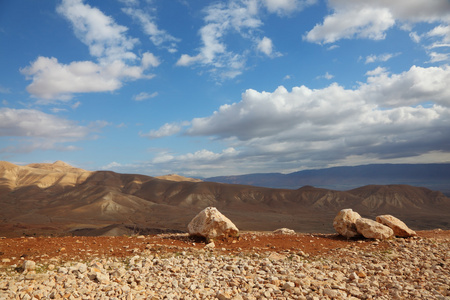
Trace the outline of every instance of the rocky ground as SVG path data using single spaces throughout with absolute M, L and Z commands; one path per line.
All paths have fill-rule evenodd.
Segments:
M 419 231 L 417 237 L 385 240 L 344 239 L 335 235 L 309 234 L 281 235 L 250 232 L 241 234 L 239 240 L 217 242 L 213 245 L 189 238 L 186 234 L 170 234 L 150 236 L 116 237 L 65 237 L 49 238 L 45 237 L 7 238 L 0 239 L 0 299 L 206 299 L 450 299 L 450 231 Z

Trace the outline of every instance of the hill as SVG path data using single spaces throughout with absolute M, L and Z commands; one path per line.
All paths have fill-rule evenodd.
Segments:
M 61 234 L 86 232 L 124 232 L 124 228 L 133 228 L 142 232 L 151 232 L 156 230 L 185 231 L 188 223 L 199 211 L 208 206 L 215 206 L 228 217 L 242 230 L 272 230 L 282 227 L 288 227 L 300 232 L 333 232 L 332 221 L 337 212 L 344 208 L 353 208 L 363 216 L 372 217 L 381 214 L 393 214 L 402 219 L 414 229 L 450 228 L 450 199 L 441 193 L 424 188 L 402 185 L 367 186 L 345 191 L 339 191 L 307 186 L 295 190 L 289 189 L 278 189 L 211 182 L 170 181 L 137 174 L 123 174 L 107 171 L 90 172 L 59 162 L 52 164 L 34 164 L 26 166 L 20 166 L 0 161 L 0 235 L 41 234 Z
M 206 178 L 205 181 L 235 184 L 242 184 L 275 188 L 282 188 L 295 189 L 307 185 L 338 190 L 347 190 L 366 185 L 376 185 L 399 184 L 426 187 L 433 190 L 438 190 L 450 196 L 450 164 L 373 164 L 367 165 L 339 167 L 335 167 L 323 169 L 305 170 L 287 174 L 275 173 L 263 173 L 232 176 L 222 176 Z
M 185 181 L 196 182 L 200 182 L 203 180 L 199 179 L 186 177 L 176 174 L 170 174 L 166 175 L 160 176 L 155 177 L 155 178 L 172 181 Z

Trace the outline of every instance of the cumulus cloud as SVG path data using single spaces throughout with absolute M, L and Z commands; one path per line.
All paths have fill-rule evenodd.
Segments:
M 150 67 L 156 67 L 160 65 L 160 62 L 158 58 L 151 53 L 149 52 L 145 52 L 142 57 L 142 65 L 143 69 L 146 69 Z
M 367 100 L 383 107 L 388 106 L 392 107 L 403 106 L 410 106 L 419 105 L 425 102 L 432 102 L 447 108 L 450 108 L 450 90 L 447 88 L 450 83 L 450 66 L 434 67 L 425 68 L 416 66 L 412 66 L 408 71 L 398 74 L 389 75 L 389 73 L 380 71 L 374 73 L 370 73 L 366 84 L 362 85 L 359 90 L 363 93 Z
M 270 57 L 273 57 L 280 56 L 282 55 L 278 52 L 275 52 L 273 48 L 274 48 L 273 43 L 271 39 L 267 37 L 263 37 L 258 43 L 257 45 L 257 49 L 261 52 Z
M 131 51 L 137 43 L 136 39 L 126 37 L 127 28 L 118 24 L 110 17 L 105 15 L 98 9 L 84 3 L 80 0 L 64 0 L 56 10 L 70 22 L 77 37 L 89 47 L 91 55 L 97 58 L 98 62 L 86 61 L 75 61 L 68 64 L 61 63 L 55 58 L 39 57 L 27 67 L 20 70 L 32 82 L 27 88 L 28 92 L 35 97 L 39 98 L 38 103 L 43 104 L 53 103 L 57 101 L 69 101 L 75 93 L 99 92 L 114 91 L 121 88 L 124 80 L 135 80 L 143 78 L 152 78 L 151 74 L 144 74 L 149 67 L 156 67 L 161 63 L 152 53 L 146 52 L 139 57 Z
M 369 8 L 362 8 L 359 10 L 345 10 L 336 12 L 332 15 L 326 17 L 322 25 L 317 25 L 310 31 L 306 34 L 305 39 L 312 42 L 334 43 L 338 40 L 345 38 L 365 38 L 377 40 L 384 39 L 385 35 L 385 31 L 395 24 L 395 20 L 387 8 Z
M 89 126 L 80 126 L 75 122 L 52 115 L 33 109 L 18 109 L 0 108 L 0 137 L 11 137 L 10 146 L 0 149 L 2 153 L 8 152 L 13 153 L 26 152 L 30 152 L 38 149 L 45 150 L 72 151 L 78 149 L 75 145 L 65 145 L 65 143 L 87 139 L 91 133 L 106 125 L 104 122 L 94 123 Z
M 119 89 L 122 85 L 122 80 L 134 80 L 145 77 L 144 72 L 146 68 L 142 66 L 130 66 L 121 61 L 115 61 L 106 65 L 99 64 L 89 61 L 83 61 L 73 62 L 69 64 L 61 64 L 56 58 L 38 57 L 31 65 L 20 70 L 25 76 L 33 82 L 27 87 L 27 91 L 34 96 L 41 99 L 37 102 L 41 104 L 46 104 L 61 100 L 66 101 L 71 99 L 74 93 L 99 92 L 113 91 Z
M 450 145 L 448 141 L 448 133 L 450 129 L 450 92 L 447 87 L 450 83 L 450 66 L 424 68 L 414 66 L 401 74 L 391 74 L 385 69 L 380 67 L 367 73 L 367 81 L 352 89 L 347 89 L 335 83 L 321 89 L 311 89 L 305 86 L 298 86 L 288 90 L 281 86 L 272 92 L 258 91 L 250 89 L 243 93 L 241 100 L 235 103 L 223 105 L 208 117 L 194 118 L 184 132 L 185 135 L 213 137 L 225 144 L 225 149 L 235 149 L 227 154 L 206 149 L 188 154 L 170 153 L 161 165 L 173 167 L 185 164 L 194 170 L 210 173 L 244 173 L 277 170 L 290 170 L 301 167 L 322 167 L 352 160 L 365 159 L 376 162 L 389 162 L 404 161 L 413 157 L 425 157 L 433 153 L 439 153 L 450 158 Z M 217 157 L 226 162 L 221 164 L 226 170 L 215 169 L 213 163 Z M 262 161 L 265 167 L 258 167 Z M 191 164 L 190 160 L 196 160 L 195 164 Z M 207 171 L 206 166 L 213 168 Z
M 322 43 L 333 43 L 341 39 L 356 38 L 364 38 L 377 40 L 385 38 L 386 31 L 394 26 L 396 22 L 406 24 L 412 24 L 420 22 L 443 22 L 447 25 L 450 21 L 450 3 L 446 0 L 429 1 L 425 0 L 409 1 L 410 0 L 387 1 L 334 0 L 333 0 L 328 3 L 333 12 L 331 15 L 326 16 L 322 24 L 318 24 L 310 31 L 305 35 L 305 39 L 311 42 Z M 439 36 L 448 36 L 448 33 L 437 32 Z M 417 34 L 413 36 L 417 40 Z M 402 26 L 405 29 L 409 26 Z

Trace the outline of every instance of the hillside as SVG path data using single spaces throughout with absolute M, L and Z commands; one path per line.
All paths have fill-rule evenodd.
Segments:
M 378 185 L 399 184 L 426 187 L 433 190 L 438 190 L 450 196 L 450 164 L 376 164 L 355 166 L 337 167 L 323 169 L 305 170 L 287 174 L 275 173 L 269 173 L 251 174 L 232 176 L 222 176 L 206 178 L 205 181 L 235 184 L 243 184 L 275 188 L 284 188 L 295 189 L 307 185 L 338 190 L 347 190 L 367 185 Z
M 142 231 L 163 230 L 174 230 L 185 231 L 188 223 L 200 210 L 208 206 L 215 206 L 232 220 L 242 230 L 272 230 L 282 227 L 288 227 L 301 232 L 333 232 L 332 221 L 337 212 L 344 208 L 353 208 L 363 216 L 372 217 L 381 214 L 393 214 L 401 218 L 414 229 L 450 228 L 450 199 L 441 193 L 424 188 L 402 185 L 367 186 L 347 191 L 339 191 L 306 186 L 296 190 L 267 188 L 244 185 L 238 185 L 208 182 L 173 181 L 135 174 L 121 174 L 108 171 L 91 172 L 75 168 L 61 162 L 50 164 L 33 164 L 26 166 L 19 166 L 6 162 L 0 162 L 0 233 L 17 234 L 48 233 L 61 234 L 87 228 L 99 230 L 124 233 L 131 228 Z

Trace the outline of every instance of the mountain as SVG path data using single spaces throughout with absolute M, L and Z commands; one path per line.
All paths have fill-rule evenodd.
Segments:
M 414 229 L 426 229 L 437 228 L 450 229 L 450 199 L 440 192 L 424 188 L 402 185 L 371 185 L 344 191 L 339 191 L 308 186 L 297 189 L 277 189 L 261 187 L 210 182 L 172 181 L 136 174 L 121 174 L 109 171 L 87 171 L 59 162 L 51 164 L 32 164 L 25 166 L 18 166 L 8 162 L 0 162 L 0 235 L 16 236 L 26 234 L 122 234 L 131 230 L 142 232 L 185 231 L 188 223 L 199 211 L 208 206 L 215 206 L 228 217 L 242 230 L 272 230 L 282 227 L 286 227 L 302 232 L 333 232 L 332 221 L 337 212 L 344 208 L 352 208 L 363 216 L 372 218 L 380 214 L 392 214 L 400 218 Z
M 433 190 L 438 190 L 450 196 L 450 164 L 373 164 L 369 165 L 364 165 L 348 167 L 335 167 L 323 169 L 305 170 L 287 174 L 275 173 L 263 173 L 232 176 L 222 176 L 206 178 L 205 181 L 235 184 L 242 184 L 274 188 L 282 188 L 295 189 L 305 185 L 308 185 L 330 189 L 341 190 L 347 190 L 366 185 L 376 185 L 399 184 L 409 185 L 429 188 Z

